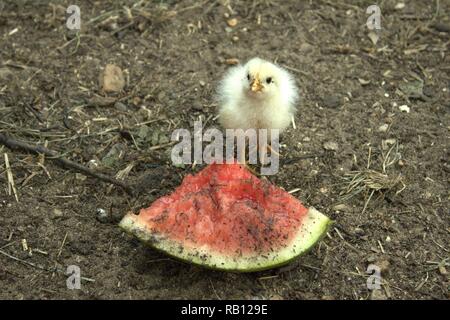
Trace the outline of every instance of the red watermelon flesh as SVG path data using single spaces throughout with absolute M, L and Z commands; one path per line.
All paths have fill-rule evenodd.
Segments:
M 265 180 L 257 178 L 244 167 L 238 164 L 212 164 L 195 175 L 188 175 L 174 192 L 157 200 L 148 208 L 142 209 L 138 216 L 131 213 L 126 216 L 120 224 L 124 229 L 134 234 L 152 246 L 178 258 L 209 267 L 228 270 L 249 271 L 265 269 L 288 262 L 311 247 L 327 229 L 330 220 L 313 208 L 307 209 L 295 197 Z

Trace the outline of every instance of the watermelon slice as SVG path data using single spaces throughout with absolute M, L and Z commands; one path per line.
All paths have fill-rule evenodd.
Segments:
M 138 215 L 129 212 L 120 223 L 121 227 L 152 247 L 162 251 L 176 258 L 205 267 L 229 271 L 246 272 L 259 271 L 283 265 L 309 250 L 326 232 L 331 222 L 329 218 L 313 208 L 306 209 L 295 197 L 265 180 L 261 180 L 252 174 L 244 167 L 238 164 L 212 164 L 195 175 L 186 176 L 181 185 L 170 195 L 158 199 L 148 208 L 142 209 Z

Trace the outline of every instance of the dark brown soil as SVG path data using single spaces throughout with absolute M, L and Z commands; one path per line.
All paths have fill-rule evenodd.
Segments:
M 450 133 L 449 98 L 449 1 L 407 1 L 403 9 L 394 8 L 399 1 L 381 1 L 382 27 L 375 45 L 368 35 L 366 8 L 374 1 L 141 1 L 111 1 L 20 1 L 0 1 L 0 131 L 31 143 L 44 145 L 69 159 L 87 165 L 95 159 L 98 171 L 113 176 L 132 163 L 126 182 L 138 182 L 142 193 L 131 197 L 119 188 L 62 168 L 50 159 L 0 146 L 0 299 L 155 299 L 159 298 L 238 299 L 364 299 L 375 298 L 406 299 L 449 299 L 449 137 Z M 192 169 L 171 166 L 168 140 L 174 128 L 192 128 L 193 121 L 201 116 L 207 127 L 215 125 L 214 89 L 228 67 L 225 59 L 236 58 L 243 62 L 256 55 L 288 67 L 296 77 L 303 93 L 295 126 L 283 135 L 282 163 L 279 174 L 269 179 L 287 190 L 301 188 L 294 195 L 337 221 L 322 242 L 296 263 L 277 270 L 251 274 L 235 274 L 211 271 L 177 262 L 147 248 L 118 228 L 117 222 L 128 211 L 147 206 L 156 198 L 172 191 Z M 378 191 L 368 188 L 356 196 L 341 200 L 348 173 L 366 170 L 370 161 L 370 169 L 401 181 Z M 117 98 L 121 103 L 106 101 L 98 85 L 99 72 L 109 62 L 124 69 L 127 85 Z M 66 7 L 76 2 L 81 8 L 82 29 L 78 37 L 66 28 Z M 68 265 L 79 265 L 82 276 L 96 281 L 82 281 L 80 290 L 68 290 L 64 273 Z M 382 289 L 374 293 L 367 289 L 367 268 L 372 263 L 382 268 Z M 19 201 L 9 192 L 4 153 L 8 155 Z M 239 20 L 236 26 L 227 30 L 226 14 Z M 324 143 L 335 142 L 338 150 L 325 150 Z M 390 162 L 383 172 L 383 163 L 391 149 Z M 400 105 L 408 105 L 410 113 L 399 112 Z M 98 208 L 104 209 L 108 216 L 98 218 Z M 22 249 L 25 238 L 32 255 Z M 152 120 L 147 129 L 136 124 Z M 123 129 L 98 134 L 115 126 Z M 326 149 L 336 149 L 336 145 L 328 143 Z

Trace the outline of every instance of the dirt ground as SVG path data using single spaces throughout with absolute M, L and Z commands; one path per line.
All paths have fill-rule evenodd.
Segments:
M 189 1 L 0 1 L 0 132 L 29 143 L 44 145 L 66 158 L 113 177 L 120 173 L 127 183 L 137 183 L 141 192 L 130 195 L 117 187 L 63 168 L 50 159 L 0 145 L 0 299 L 400 299 L 449 299 L 449 216 L 449 154 L 450 116 L 449 1 L 404 1 L 381 1 L 381 30 L 371 33 L 366 24 L 366 8 L 375 1 Z M 300 189 L 293 195 L 331 217 L 336 222 L 322 242 L 295 263 L 281 269 L 249 274 L 215 272 L 178 262 L 144 246 L 116 226 L 126 211 L 136 211 L 177 187 L 185 175 L 204 166 L 177 168 L 170 163 L 170 137 L 174 128 L 190 128 L 200 116 L 207 127 L 216 126 L 214 92 L 232 57 L 243 62 L 255 55 L 276 62 L 291 71 L 303 93 L 295 125 L 282 136 L 282 159 L 279 173 L 268 179 L 287 190 Z M 119 94 L 104 94 L 99 85 L 99 74 L 108 62 L 125 70 L 126 86 Z M 81 8 L 81 32 L 77 34 L 66 28 L 66 9 L 72 3 Z M 69 265 L 79 265 L 83 279 L 79 290 L 68 290 L 64 273 Z M 367 268 L 372 264 L 381 268 L 381 290 L 369 291 Z M 353 177 L 362 177 L 358 194 L 345 194 Z M 366 182 L 372 175 L 383 175 L 384 183 L 380 190 Z M 8 186 L 12 177 L 16 186 L 18 202 Z M 237 25 L 229 28 L 227 20 L 237 18 Z M 6 170 L 5 153 L 11 168 Z M 407 104 L 409 112 L 399 110 Z

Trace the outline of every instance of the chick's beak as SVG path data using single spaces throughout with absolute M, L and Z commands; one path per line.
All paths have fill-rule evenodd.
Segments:
M 250 88 L 252 92 L 258 92 L 262 91 L 263 87 L 263 86 L 259 78 L 257 77 L 256 76 L 252 82 L 251 81 Z

